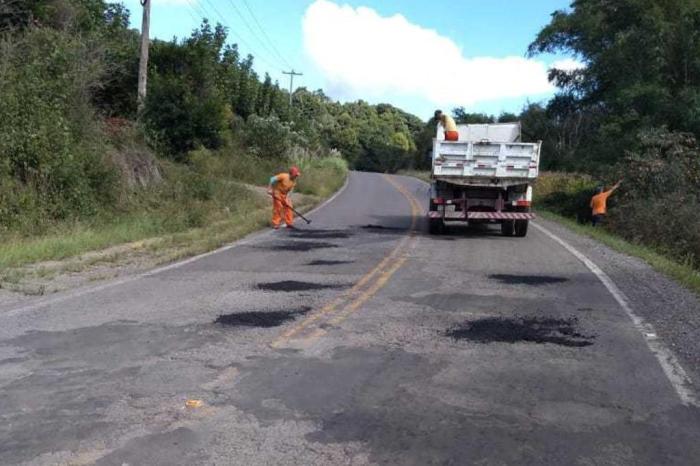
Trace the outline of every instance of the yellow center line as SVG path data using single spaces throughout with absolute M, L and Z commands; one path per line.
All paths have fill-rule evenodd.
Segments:
M 275 348 L 281 346 L 310 326 L 322 318 L 335 312 L 341 304 L 346 303 L 341 313 L 328 322 L 332 324 L 337 324 L 343 321 L 380 290 L 407 260 L 406 250 L 414 248 L 417 240 L 414 234 L 418 218 L 421 212 L 420 204 L 412 194 L 397 182 L 384 174 L 385 179 L 391 184 L 409 201 L 411 208 L 411 223 L 409 235 L 403 238 L 395 248 L 376 266 L 361 278 L 351 289 L 296 325 L 287 330 L 272 342 L 271 346 Z M 319 338 L 326 333 L 320 328 L 303 340 L 311 340 Z M 362 292 L 362 288 L 377 275 L 376 280 Z

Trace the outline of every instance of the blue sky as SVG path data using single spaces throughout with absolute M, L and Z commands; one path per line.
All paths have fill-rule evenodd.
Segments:
M 186 36 L 197 26 L 203 15 L 230 28 L 229 41 L 239 43 L 240 50 L 255 55 L 255 68 L 261 75 L 267 72 L 282 85 L 288 85 L 288 78 L 280 73 L 291 66 L 305 74 L 294 83 L 312 89 L 322 88 L 330 96 L 343 101 L 362 98 L 373 103 L 388 102 L 427 119 L 435 108 L 465 106 L 468 110 L 495 113 L 519 110 L 526 101 L 544 101 L 552 94 L 552 88 L 546 82 L 546 69 L 556 63 L 560 67 L 575 66 L 567 57 L 543 56 L 525 59 L 526 48 L 555 10 L 568 8 L 569 0 L 470 0 L 448 1 L 350 0 L 247 0 L 247 5 L 241 0 L 152 0 L 151 36 L 163 39 Z M 132 27 L 140 27 L 141 15 L 139 0 L 125 0 L 125 4 L 132 11 Z M 256 18 L 274 46 L 270 45 L 255 23 Z M 251 17 L 248 5 L 256 17 Z

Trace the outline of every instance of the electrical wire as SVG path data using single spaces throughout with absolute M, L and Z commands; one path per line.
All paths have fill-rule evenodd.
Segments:
M 273 53 L 264 41 L 263 41 L 252 27 L 236 4 L 231 0 L 227 0 L 228 2 L 243 22 L 246 27 L 257 41 L 267 52 L 274 56 L 274 51 Z M 281 62 L 286 62 L 283 57 Z
M 256 16 L 249 4 L 247 0 L 243 0 L 244 5 L 258 28 L 261 32 L 274 53 L 280 60 L 286 64 L 288 68 L 293 68 L 289 62 L 286 59 L 279 51 L 259 21 Z
M 228 31 L 237 38 L 240 43 L 248 49 L 253 57 L 262 61 L 273 69 L 279 69 L 284 68 L 273 62 L 263 55 L 256 52 L 256 50 L 239 34 L 232 28 L 226 19 L 216 7 L 212 4 L 210 0 L 203 0 L 207 5 L 221 21 L 223 25 L 227 27 Z M 195 6 L 192 0 L 187 0 L 188 4 L 195 10 L 199 9 L 199 14 L 204 18 L 214 16 L 208 10 L 204 3 Z

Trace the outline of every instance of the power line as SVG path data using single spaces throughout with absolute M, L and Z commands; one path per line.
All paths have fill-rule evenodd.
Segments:
M 289 68 L 293 68 L 292 67 L 282 54 L 279 51 L 275 46 L 273 41 L 272 41 L 267 33 L 258 20 L 247 0 L 243 0 L 243 2 L 250 15 L 260 31 L 262 32 L 263 36 L 272 49 L 279 59 L 281 59 Z
M 283 68 L 267 59 L 264 55 L 257 53 L 253 47 L 239 34 L 233 29 L 225 18 L 215 6 L 208 0 L 203 0 L 214 12 L 228 29 L 239 41 L 242 44 L 247 48 L 254 57 L 259 59 L 267 64 L 274 69 L 279 69 Z M 203 17 L 212 16 L 207 10 L 204 4 L 198 5 L 204 13 Z M 192 0 L 188 0 L 188 4 L 192 5 Z
M 271 52 L 269 48 L 265 43 L 265 42 L 261 40 L 259 36 L 251 26 L 236 4 L 232 0 L 228 0 L 228 2 L 232 7 L 237 14 L 241 19 L 247 28 L 253 36 L 262 46 L 269 53 L 274 57 L 274 52 Z M 282 58 L 282 61 L 285 62 L 284 58 Z

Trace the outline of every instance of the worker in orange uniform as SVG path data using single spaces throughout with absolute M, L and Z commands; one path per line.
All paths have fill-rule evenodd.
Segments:
M 606 192 L 602 186 L 596 189 L 596 193 L 592 198 L 590 202 L 590 206 L 592 210 L 592 226 L 597 226 L 605 217 L 607 213 L 607 198 L 621 185 L 622 179 Z
M 457 126 L 453 118 L 449 115 L 445 114 L 440 110 L 436 110 L 434 114 L 434 119 L 438 122 L 443 126 L 444 130 L 445 140 L 448 141 L 458 141 L 459 137 L 459 134 Z
M 272 225 L 274 229 L 278 229 L 283 218 L 287 228 L 294 228 L 293 224 L 294 218 L 291 200 L 291 192 L 296 185 L 296 181 L 300 174 L 298 167 L 294 166 L 290 168 L 288 173 L 281 173 L 271 177 L 268 189 L 268 194 L 272 195 L 273 199 L 273 208 Z

